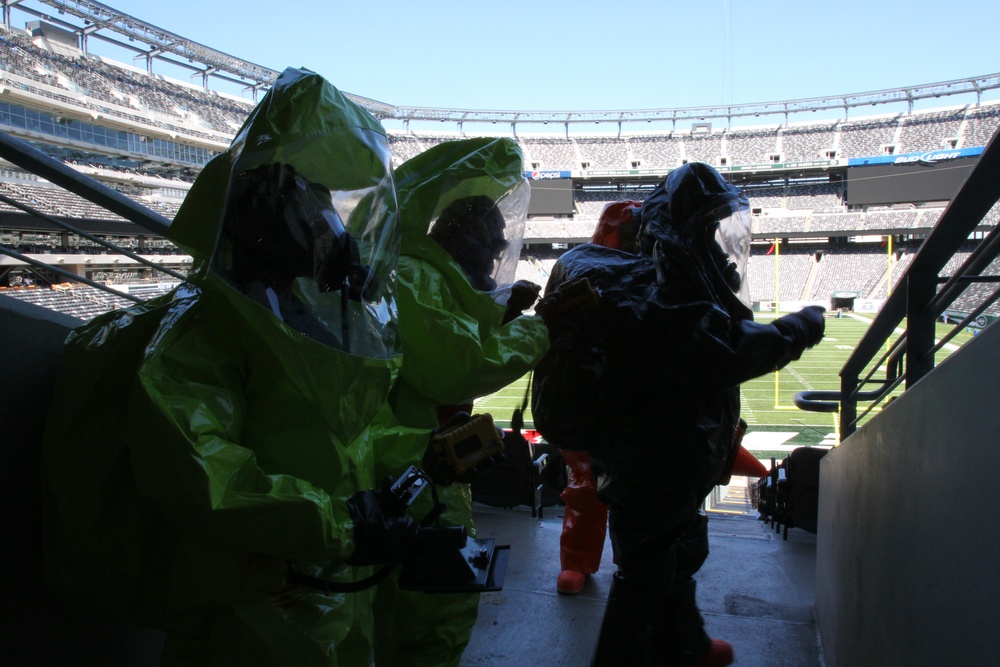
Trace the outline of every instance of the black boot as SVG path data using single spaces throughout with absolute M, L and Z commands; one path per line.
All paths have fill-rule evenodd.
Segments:
M 708 557 L 707 517 L 699 513 L 677 541 L 675 577 L 668 605 L 655 630 L 655 635 L 660 642 L 658 654 L 664 665 L 692 665 L 712 648 L 712 642 L 704 630 L 704 621 L 696 604 L 696 582 L 693 578 Z
M 663 665 L 670 666 L 692 665 L 712 648 L 711 640 L 704 630 L 704 622 L 695 601 L 696 583 L 693 579 L 676 583 L 669 605 L 656 628 L 656 637 L 663 640 L 658 649 L 658 655 Z
M 617 667 L 624 665 L 643 667 L 657 664 L 654 631 L 658 619 L 662 617 L 670 597 L 673 576 L 674 562 L 672 550 L 668 550 L 664 557 L 655 562 L 648 562 L 648 567 L 622 569 L 614 575 L 592 665 L 596 667 Z
M 652 636 L 654 613 L 646 599 L 647 588 L 639 583 L 630 581 L 621 577 L 619 573 L 615 573 L 610 591 L 593 660 L 592 667 L 616 667 L 622 665 L 631 665 L 642 667 L 653 664 L 652 647 Z

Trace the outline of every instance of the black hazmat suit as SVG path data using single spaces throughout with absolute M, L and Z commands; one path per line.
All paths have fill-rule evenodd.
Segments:
M 766 324 L 753 322 L 751 310 L 741 298 L 750 237 L 747 199 L 708 164 L 689 163 L 670 173 L 645 201 L 639 212 L 641 254 L 636 255 L 587 243 L 567 251 L 554 266 L 540 309 L 549 323 L 552 348 L 536 369 L 533 387 L 533 413 L 536 427 L 552 445 L 567 449 L 589 449 L 598 481 L 598 496 L 610 506 L 610 533 L 618 566 L 593 664 L 689 664 L 711 647 L 694 600 L 694 575 L 708 555 L 707 520 L 698 508 L 716 483 L 726 483 L 738 449 L 739 384 L 785 366 L 823 338 L 823 309 L 811 307 Z M 597 307 L 558 312 L 568 285 L 585 277 L 600 294 Z

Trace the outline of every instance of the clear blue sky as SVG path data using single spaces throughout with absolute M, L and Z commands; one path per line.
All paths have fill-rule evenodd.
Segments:
M 299 0 L 104 0 L 105 4 L 200 43 L 273 69 L 299 65 L 318 72 L 344 91 L 399 105 L 504 110 L 595 110 L 663 108 L 773 101 L 878 90 L 1000 72 L 1000 52 L 994 34 L 1000 23 L 1000 0 L 849 0 L 822 2 L 811 0 L 646 0 L 617 2 L 586 0 L 426 0 L 325 1 Z M 33 18 L 15 12 L 15 26 Z

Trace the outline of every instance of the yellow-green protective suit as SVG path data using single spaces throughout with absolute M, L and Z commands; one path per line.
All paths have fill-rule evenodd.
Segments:
M 443 249 L 427 235 L 429 227 L 439 213 L 457 198 L 483 194 L 497 201 L 523 186 L 522 157 L 517 145 L 510 139 L 473 139 L 440 144 L 406 162 L 395 171 L 403 241 L 398 272 L 398 302 L 403 354 L 401 377 L 393 391 L 392 407 L 402 424 L 430 429 L 438 426 L 437 407 L 465 403 L 506 386 L 532 369 L 549 348 L 547 329 L 539 317 L 525 315 L 501 325 L 505 309 L 489 295 L 473 288 L 462 270 Z M 376 664 L 380 667 L 443 667 L 457 665 L 475 624 L 479 598 L 478 593 L 434 594 L 399 591 L 394 577 L 379 584 L 376 600 Z M 447 509 L 441 520 L 441 525 L 465 525 L 473 536 L 470 486 L 457 483 L 438 489 Z M 418 519 L 428 510 L 430 498 L 420 497 L 412 509 Z M 523 224 L 523 219 L 506 221 L 508 225 Z
M 428 432 L 397 428 L 386 403 L 398 364 L 392 346 L 395 324 L 393 273 L 399 245 L 388 146 L 381 125 L 320 77 L 305 70 L 286 69 L 245 124 L 229 150 L 214 159 L 200 175 L 171 228 L 170 238 L 190 251 L 198 263 L 187 281 L 166 297 L 95 319 L 74 332 L 67 341 L 66 362 L 50 415 L 44 453 L 46 573 L 54 587 L 74 603 L 136 624 L 167 630 L 163 664 L 369 666 L 373 650 L 372 590 L 332 593 L 290 584 L 289 567 L 333 582 L 356 582 L 371 574 L 373 567 L 353 567 L 343 562 L 354 552 L 353 525 L 345 502 L 356 492 L 376 486 L 377 442 L 384 437 L 396 443 L 395 450 L 422 449 Z M 339 296 L 311 291 L 308 277 L 295 282 L 310 313 L 343 314 L 350 322 L 352 351 L 321 343 L 284 322 L 217 274 L 232 257 L 213 257 L 232 179 L 252 167 L 274 163 L 292 164 L 301 176 L 330 190 L 338 214 L 354 237 L 372 283 L 365 299 L 328 309 Z

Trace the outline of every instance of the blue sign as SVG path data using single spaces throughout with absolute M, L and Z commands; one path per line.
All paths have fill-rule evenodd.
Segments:
M 536 170 L 529 172 L 525 172 L 524 176 L 532 180 L 558 179 L 571 177 L 571 171 L 542 171 Z
M 892 164 L 896 165 L 913 164 L 932 165 L 956 159 L 977 156 L 983 152 L 983 146 L 958 149 L 944 149 L 919 153 L 909 153 L 905 154 L 850 158 L 848 162 L 848 167 Z

